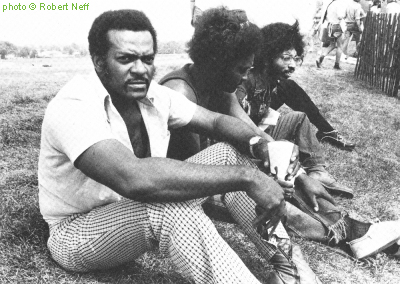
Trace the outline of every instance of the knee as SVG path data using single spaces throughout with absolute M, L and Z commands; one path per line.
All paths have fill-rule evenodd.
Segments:
M 301 123 L 306 122 L 304 121 L 309 121 L 308 117 L 307 117 L 306 113 L 298 111 L 294 111 L 287 114 L 290 119 Z
M 224 142 L 219 142 L 221 143 L 217 143 L 208 148 L 208 151 L 209 149 L 211 155 L 210 156 L 216 155 L 220 157 L 225 161 L 230 160 L 236 160 L 236 158 L 239 154 L 240 155 L 238 150 L 234 147 L 228 143 Z
M 211 147 L 207 148 L 209 157 L 215 157 L 215 161 L 210 164 L 223 165 L 236 165 L 247 164 L 250 162 L 248 158 L 240 153 L 236 148 L 229 144 L 224 142 L 223 142 L 212 145 Z

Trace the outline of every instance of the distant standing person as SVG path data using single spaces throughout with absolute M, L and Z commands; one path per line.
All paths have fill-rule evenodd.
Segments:
M 360 0 L 360 4 L 364 12 L 367 13 L 369 11 L 373 4 L 373 1 L 371 0 Z
M 371 7 L 370 11 L 374 13 L 380 13 L 381 9 L 381 1 L 379 0 L 375 0 L 372 7 Z
M 335 63 L 333 68 L 337 70 L 341 70 L 340 65 L 340 61 L 342 53 L 343 41 L 344 39 L 343 34 L 346 27 L 344 23 L 344 19 L 346 14 L 345 7 L 341 1 L 337 0 L 333 0 L 332 2 L 328 4 L 325 11 L 323 11 L 323 16 L 321 20 L 322 25 L 326 20 L 328 23 L 328 34 L 330 42 L 328 46 L 322 48 L 322 53 L 318 59 L 316 59 L 316 64 L 318 68 L 321 68 L 322 63 L 325 57 L 332 51 L 336 48 L 336 58 Z
M 195 0 L 190 0 L 190 4 L 191 18 L 191 24 L 194 28 L 198 21 L 198 20 L 202 13 L 202 10 L 198 7 L 196 5 Z
M 364 27 L 361 19 L 365 17 L 365 14 L 360 4 L 360 0 L 354 0 L 348 4 L 346 9 L 346 13 L 345 20 L 347 29 L 345 33 L 345 37 L 343 45 L 343 52 L 345 55 L 346 60 L 348 56 L 348 46 L 352 38 L 356 39 L 355 40 L 357 49 L 356 54 L 358 54 L 358 48 L 360 40 Z
M 309 42 L 309 47 L 310 45 L 309 52 L 312 52 L 314 49 L 314 38 L 318 33 L 319 28 L 322 15 L 323 1 L 321 0 L 317 0 L 314 14 L 313 19 L 313 25 L 310 32 L 309 37 L 310 37 Z

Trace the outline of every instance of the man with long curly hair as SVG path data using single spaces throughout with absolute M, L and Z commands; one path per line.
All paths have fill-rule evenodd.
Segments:
M 322 156 L 321 148 L 314 135 L 310 135 L 310 143 L 306 146 L 303 141 L 290 136 L 290 127 L 285 122 L 291 117 L 295 117 L 304 124 L 309 125 L 309 120 L 318 128 L 317 137 L 340 147 L 354 148 L 354 144 L 349 145 L 326 120 L 304 90 L 294 81 L 289 79 L 297 65 L 301 65 L 305 44 L 299 30 L 299 25 L 297 21 L 292 25 L 284 23 L 273 23 L 262 28 L 263 40 L 261 50 L 255 58 L 254 67 L 250 72 L 246 81 L 236 91 L 239 102 L 254 123 L 264 130 L 274 138 L 293 139 L 299 145 L 300 159 L 304 148 L 309 147 L 311 153 Z M 375 239 L 375 247 L 378 252 L 393 243 L 400 236 L 396 229 L 397 223 L 392 221 L 375 224 L 371 228 L 371 223 L 364 223 L 350 217 L 328 200 L 318 199 L 320 212 L 313 212 L 306 198 L 301 197 L 301 191 L 296 190 L 294 197 L 289 202 L 295 205 L 301 212 L 288 205 L 287 227 L 289 232 L 309 239 L 336 244 L 349 242 L 355 256 L 360 258 L 359 247 L 369 246 L 361 241 L 367 236 L 372 236 L 379 226 L 386 227 L 395 232 L 393 238 L 389 240 L 379 237 Z M 303 163 L 304 168 L 309 176 L 319 181 L 331 192 L 346 192 L 345 188 L 336 182 L 334 178 L 328 174 L 323 165 L 314 165 L 309 167 Z M 276 112 L 284 103 L 295 111 L 283 115 Z M 279 118 L 271 123 L 271 116 Z M 281 130 L 286 127 L 286 131 Z
M 305 44 L 299 30 L 299 24 L 297 20 L 293 25 L 282 23 L 273 23 L 262 28 L 263 40 L 260 52 L 256 55 L 253 68 L 248 75 L 248 79 L 237 89 L 236 94 L 241 105 L 253 122 L 267 133 L 276 138 L 294 140 L 299 147 L 302 164 L 308 175 L 317 180 L 331 193 L 340 193 L 352 197 L 352 190 L 338 183 L 325 169 L 325 161 L 321 145 L 317 142 L 317 137 L 324 141 L 330 142 L 335 145 L 348 150 L 354 148 L 354 144 L 347 143 L 320 113 L 318 109 L 302 88 L 294 81 L 289 79 L 296 67 L 302 63 Z M 296 136 L 295 127 L 286 121 L 294 121 L 308 130 L 301 136 Z M 284 104 L 290 106 L 294 111 L 284 115 L 278 113 L 277 110 Z M 309 126 L 311 121 L 318 129 L 316 137 Z M 302 159 L 302 155 L 308 155 L 312 158 Z
M 263 40 L 261 52 L 255 59 L 254 68 L 249 76 L 253 78 L 257 74 L 265 74 L 261 76 L 267 80 L 272 89 L 277 88 L 276 92 L 271 93 L 271 101 L 269 106 L 275 110 L 285 104 L 294 110 L 304 112 L 308 117 L 311 123 L 317 127 L 318 131 L 316 136 L 320 141 L 327 142 L 341 149 L 349 150 L 353 150 L 356 145 L 352 142 L 346 141 L 332 125 L 325 118 L 304 90 L 294 81 L 290 79 L 297 66 L 301 65 L 305 50 L 304 49 L 305 43 L 299 29 L 298 21 L 295 24 L 291 25 L 284 23 L 273 23 L 262 28 Z

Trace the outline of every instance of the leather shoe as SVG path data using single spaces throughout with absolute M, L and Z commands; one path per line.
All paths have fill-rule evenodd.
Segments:
M 319 59 L 316 60 L 316 64 L 317 68 L 321 68 L 322 61 L 324 60 L 324 56 L 320 56 Z
M 395 221 L 391 221 L 383 222 L 372 224 L 366 234 L 360 238 L 354 240 L 349 243 L 351 249 L 355 257 L 355 258 L 359 259 L 367 257 L 378 253 L 391 246 L 395 243 L 400 239 L 400 221 L 399 220 Z
M 337 130 L 335 130 L 328 132 L 324 132 L 318 131 L 316 134 L 317 139 L 321 142 L 326 142 L 343 150 L 351 151 L 356 147 L 355 143 L 348 141 L 345 140 L 342 135 L 339 134 Z
M 323 166 L 319 166 L 315 167 L 306 169 L 308 176 L 314 179 L 319 181 L 331 194 L 338 194 L 348 198 L 353 198 L 354 194 L 353 190 L 337 182 L 335 178 L 327 172 Z
M 298 245 L 293 245 L 291 250 L 290 255 L 286 255 L 283 251 L 278 248 L 277 253 L 269 260 L 274 267 L 274 271 L 271 272 L 267 280 L 267 283 L 272 284 L 323 284 L 311 269 L 305 260 Z
M 338 70 L 342 70 L 342 69 L 337 62 L 336 64 L 335 62 L 333 69 Z

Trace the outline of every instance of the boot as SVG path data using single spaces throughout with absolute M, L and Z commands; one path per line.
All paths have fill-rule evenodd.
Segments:
M 315 212 L 308 199 L 308 198 L 301 189 L 296 189 L 293 197 L 287 200 L 287 212 L 286 225 L 289 233 L 293 232 L 297 232 L 298 235 L 333 246 L 349 242 L 364 236 L 369 229 L 372 223 L 359 221 L 352 218 L 346 213 L 341 211 L 334 205 L 328 201 L 322 198 L 318 198 L 319 211 Z M 300 210 L 303 214 L 292 208 L 288 203 L 292 204 Z
M 277 253 L 270 259 L 270 263 L 273 265 L 274 269 L 270 274 L 267 280 L 267 283 L 272 284 L 323 284 L 311 269 L 305 260 L 302 254 L 300 247 L 297 245 L 293 245 L 290 252 L 290 255 L 285 254 L 283 251 L 278 248 Z
M 280 239 L 275 235 L 269 236 L 269 233 L 264 224 L 260 224 L 257 228 L 257 231 L 264 241 L 275 242 L 277 245 L 277 251 L 273 257 L 269 260 L 274 269 L 270 274 L 266 283 L 273 284 L 323 284 L 314 273 L 306 262 L 298 245 L 292 245 L 289 239 Z M 256 214 L 259 215 L 262 213 L 262 209 L 256 205 Z
M 283 225 L 286 229 L 290 237 L 299 237 L 305 239 L 321 242 L 321 243 L 328 244 L 329 240 L 328 233 L 328 227 L 321 222 L 319 220 L 304 212 L 297 207 L 291 204 L 289 199 L 286 203 L 287 216 L 286 221 Z

